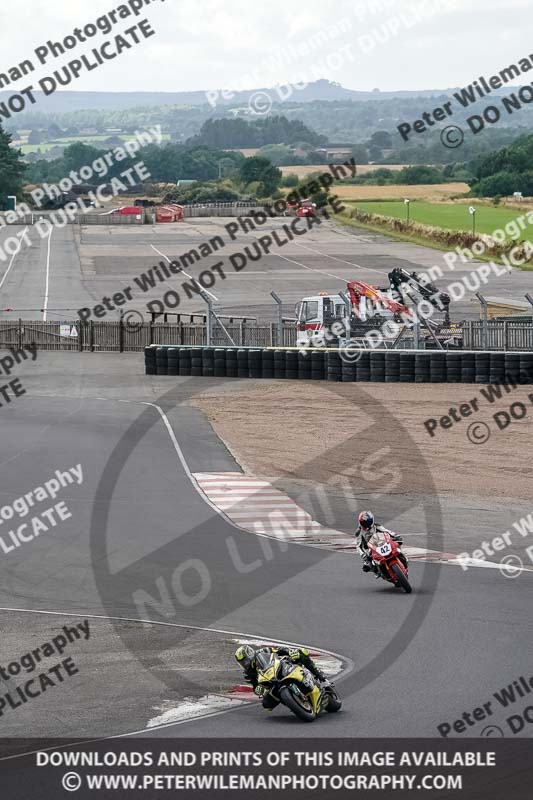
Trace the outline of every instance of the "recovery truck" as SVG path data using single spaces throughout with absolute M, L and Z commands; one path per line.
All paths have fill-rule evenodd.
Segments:
M 382 347 L 399 347 L 401 342 L 418 346 L 443 349 L 443 344 L 457 348 L 462 342 L 462 329 L 450 322 L 449 313 L 450 297 L 445 292 L 441 292 L 431 283 L 420 278 L 416 272 L 409 273 L 402 268 L 395 268 L 388 274 L 389 286 L 382 288 L 359 281 L 347 282 L 347 293 L 330 294 L 326 292 L 304 298 L 297 306 L 296 313 L 297 346 L 342 346 L 353 344 L 363 347 L 375 346 L 376 339 L 370 333 L 381 332 Z M 439 323 L 433 316 L 435 310 L 445 315 Z

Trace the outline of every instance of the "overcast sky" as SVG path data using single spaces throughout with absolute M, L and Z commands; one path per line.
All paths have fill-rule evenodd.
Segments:
M 69 89 L 81 91 L 171 91 L 248 88 L 327 78 L 355 90 L 435 89 L 467 84 L 480 75 L 490 75 L 533 52 L 532 0 L 328 0 L 268 0 L 264 2 L 237 0 L 154 0 L 138 18 L 121 19 L 111 34 L 99 36 L 41 67 L 35 59 L 34 49 L 50 40 L 57 41 L 121 5 L 111 0 L 27 0 L 9 4 L 4 0 L 1 31 L 0 69 L 2 73 L 27 58 L 38 66 L 32 76 L 8 88 L 21 88 L 50 74 L 69 60 L 89 51 L 146 16 L 157 34 L 70 84 Z

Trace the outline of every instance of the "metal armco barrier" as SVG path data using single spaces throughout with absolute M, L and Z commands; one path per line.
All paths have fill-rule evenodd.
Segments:
M 303 351 L 296 348 L 229 348 L 152 345 L 145 348 L 145 369 L 147 375 L 172 375 L 206 377 L 272 378 L 354 382 L 481 383 L 533 384 L 533 352 L 516 353 L 453 351 L 387 351 L 379 350 L 354 352 L 313 348 Z

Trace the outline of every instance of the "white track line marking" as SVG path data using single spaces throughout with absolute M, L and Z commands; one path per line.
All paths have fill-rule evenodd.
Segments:
M 332 277 L 342 282 L 345 282 L 344 279 L 339 276 L 320 269 L 310 267 L 303 263 L 289 258 L 278 253 L 272 253 L 277 257 L 302 267 L 307 270 L 318 274 L 322 274 L 327 276 Z
M 54 229 L 52 225 L 48 239 L 47 254 L 46 276 L 45 283 L 45 293 L 44 300 L 43 317 L 43 321 L 47 321 L 47 313 L 49 298 L 49 288 L 50 266 L 51 242 L 51 238 Z
M 280 535 L 266 532 L 264 524 L 258 518 L 253 524 L 254 528 L 248 528 L 234 520 L 222 509 L 206 490 L 210 484 L 227 478 L 228 474 L 239 477 L 239 473 L 191 473 L 167 416 L 160 406 L 152 402 L 99 397 L 85 398 L 90 401 L 117 402 L 128 404 L 134 404 L 139 403 L 156 409 L 163 420 L 182 466 L 193 487 L 208 505 L 229 524 L 238 530 L 247 532 L 262 538 L 279 540 Z M 294 529 L 297 534 L 294 538 L 284 530 L 282 535 L 287 545 L 308 547 L 327 546 L 330 534 L 340 535 L 346 538 L 346 542 L 353 542 L 353 538 L 348 534 L 328 528 L 324 528 L 321 535 L 325 537 L 314 544 L 309 540 L 310 536 L 302 536 L 299 530 Z M 406 547 L 405 551 L 417 560 L 426 560 L 430 562 L 460 566 L 457 554 L 439 553 L 438 551 Z M 80 400 L 79 396 L 55 394 L 45 395 L 38 395 L 32 394 L 32 399 L 37 398 L 43 399 L 62 398 Z M 487 561 L 479 564 L 471 564 L 472 567 L 487 567 Z M 278 520 L 272 522 L 268 519 L 264 521 L 270 525 L 275 524 Z M 250 481 L 250 477 L 242 475 L 243 479 Z M 205 488 L 199 484 L 205 479 Z M 526 572 L 532 571 L 524 567 L 522 571 Z M 292 528 L 292 523 L 287 519 L 288 525 Z M 339 538 L 334 543 L 340 545 Z M 265 484 L 265 480 L 256 482 Z M 353 550 L 353 543 L 348 547 Z M 257 530 L 260 526 L 264 530 Z M 286 497 L 280 492 L 281 497 Z M 422 557 L 427 553 L 427 558 Z M 313 530 L 313 536 L 317 535 Z
M 0 611 L 79 618 L 120 621 L 163 626 L 212 632 L 237 637 L 238 641 L 245 640 L 262 642 L 270 640 L 278 644 L 296 647 L 305 647 L 310 650 L 331 656 L 341 661 L 344 666 L 343 673 L 343 678 L 353 671 L 354 665 L 352 660 L 335 652 L 318 648 L 308 644 L 296 643 L 260 635 L 183 624 L 113 616 L 87 614 L 80 611 L 76 613 L 70 612 L 4 607 L 0 607 Z M 84 745 L 120 738 L 145 734 L 149 731 L 164 729 L 193 721 L 192 718 L 159 725 L 130 732 L 84 741 Z M 57 749 L 55 746 L 38 750 L 0 758 L 0 762 L 22 758 L 40 752 L 47 752 Z M 199 715 L 198 718 L 217 716 L 234 710 L 235 706 L 229 708 Z M 239 708 L 254 707 L 246 703 L 238 705 Z M 74 742 L 70 745 L 61 745 L 65 747 L 77 747 L 79 743 Z
M 18 249 L 16 251 L 12 256 L 10 263 L 7 270 L 3 276 L 0 282 L 0 289 L 1 289 L 11 269 L 15 259 L 21 249 L 22 245 L 23 236 L 21 236 Z M 24 235 L 28 230 L 28 226 L 24 230 Z
M 171 259 L 163 253 L 157 249 L 154 245 L 151 244 L 150 247 L 161 256 L 166 259 L 168 263 L 171 263 Z M 203 290 L 204 292 L 209 295 L 216 301 L 219 299 L 213 294 L 206 289 L 204 287 Z M 195 278 L 187 273 L 182 269 L 180 271 L 192 280 L 196 280 Z
M 356 263 L 347 261 L 344 259 L 327 254 L 315 249 L 297 242 L 294 242 L 295 245 L 304 249 L 308 250 L 321 256 L 333 260 L 335 260 L 348 265 L 353 268 L 354 267 L 365 270 L 380 272 L 380 270 L 376 268 L 369 267 L 365 267 Z

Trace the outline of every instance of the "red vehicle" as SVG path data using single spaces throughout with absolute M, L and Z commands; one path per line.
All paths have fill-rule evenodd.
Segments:
M 399 545 L 386 531 L 378 530 L 370 537 L 367 543 L 371 553 L 372 560 L 382 578 L 394 584 L 396 588 L 403 588 L 406 593 L 411 593 L 412 589 L 408 579 L 408 562 Z
M 121 215 L 136 216 L 142 214 L 142 209 L 136 206 L 130 207 L 122 207 L 117 211 Z

